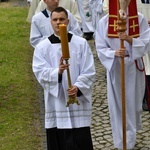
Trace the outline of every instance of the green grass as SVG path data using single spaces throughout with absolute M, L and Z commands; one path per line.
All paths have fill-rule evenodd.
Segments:
M 32 61 L 33 49 L 29 43 L 29 38 L 30 24 L 26 23 L 26 19 L 28 12 L 28 7 L 8 7 L 6 8 L 0 7 L 0 150 L 42 150 L 42 133 L 40 121 L 39 106 L 36 85 L 36 81 L 32 72 Z

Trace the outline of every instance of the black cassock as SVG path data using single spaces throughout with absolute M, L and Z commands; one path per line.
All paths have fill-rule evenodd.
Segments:
M 50 150 L 93 150 L 92 140 L 91 138 L 90 127 L 85 127 L 81 128 L 65 129 L 50 128 L 52 129 L 46 129 L 47 139 L 47 149 Z

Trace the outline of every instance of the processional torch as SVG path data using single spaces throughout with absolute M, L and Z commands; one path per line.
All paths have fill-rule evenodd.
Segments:
M 66 64 L 68 64 L 68 61 L 70 57 L 68 42 L 67 26 L 65 24 L 61 24 L 60 26 L 59 24 L 60 34 L 61 44 L 62 52 L 62 56 L 65 61 Z M 66 106 L 67 107 L 70 105 L 68 104 L 72 104 L 77 103 L 75 104 L 79 105 L 79 103 L 77 99 L 78 98 L 73 98 L 70 96 L 68 96 L 68 100 Z M 68 85 L 69 88 L 72 88 L 72 85 L 70 75 L 70 71 L 68 67 L 67 71 Z
M 124 57 L 119 58 L 121 59 L 121 90 L 122 94 L 121 92 L 122 98 L 122 126 L 123 142 L 123 150 L 126 150 L 126 108 L 125 93 L 125 72 L 124 61 Z M 130 0 L 117 0 L 119 8 L 118 10 L 119 10 L 118 16 L 117 27 L 117 31 L 120 32 L 125 32 L 126 30 L 126 21 L 127 17 L 126 12 L 128 6 L 130 2 Z M 124 48 L 124 40 L 120 39 L 120 47 L 123 48 Z

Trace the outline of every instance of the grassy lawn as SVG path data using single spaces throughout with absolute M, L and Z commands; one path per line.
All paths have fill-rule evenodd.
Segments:
M 42 133 L 40 119 L 38 98 L 36 86 L 36 81 L 32 72 L 31 64 L 32 60 L 33 50 L 29 43 L 29 36 L 30 24 L 25 22 L 28 12 L 28 7 L 9 7 L 5 8 L 0 6 L 0 150 L 43 150 L 42 145 Z

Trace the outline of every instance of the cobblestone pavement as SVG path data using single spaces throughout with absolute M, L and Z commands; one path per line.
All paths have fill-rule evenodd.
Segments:
M 92 114 L 92 122 L 91 129 L 92 137 L 94 148 L 94 150 L 115 150 L 114 146 L 113 145 L 111 128 L 110 124 L 107 100 L 106 92 L 106 83 L 105 70 L 97 57 L 95 48 L 94 44 L 94 40 L 89 41 L 94 57 L 96 69 L 96 77 L 93 89 L 92 103 L 93 107 Z M 142 118 L 143 124 L 143 128 L 141 131 L 137 132 L 137 142 L 135 147 L 134 150 L 150 150 L 150 113 L 148 112 L 144 112 L 143 110 Z M 44 149 L 46 150 L 46 142 L 44 124 L 44 116 L 43 111 L 44 113 L 43 96 L 43 92 L 40 86 L 39 89 L 39 100 L 41 108 L 41 115 L 43 127 L 43 133 Z

